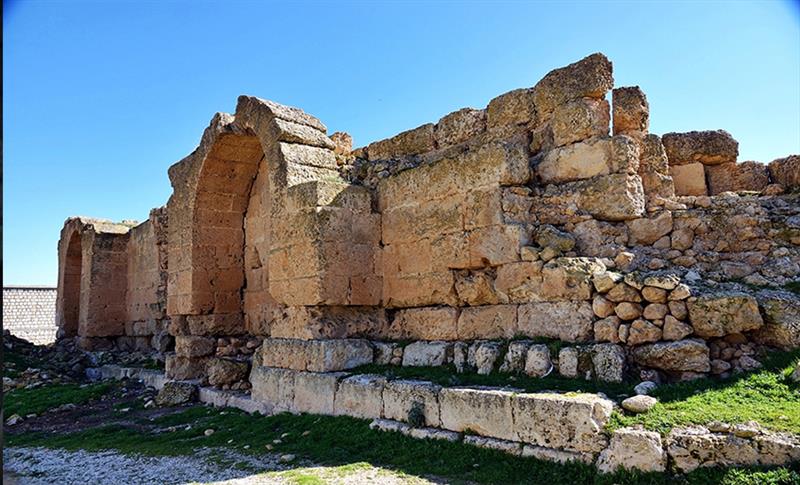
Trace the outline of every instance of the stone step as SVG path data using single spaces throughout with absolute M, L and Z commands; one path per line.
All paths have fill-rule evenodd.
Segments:
M 338 339 L 310 340 L 270 338 L 264 340 L 261 347 L 257 353 L 255 361 L 267 367 L 271 367 L 314 372 L 331 372 L 345 370 L 372 363 L 374 359 L 374 350 L 369 341 L 362 339 Z

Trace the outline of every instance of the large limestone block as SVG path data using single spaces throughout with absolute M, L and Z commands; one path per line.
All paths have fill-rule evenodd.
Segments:
M 423 418 L 425 426 L 437 427 L 441 426 L 439 402 L 439 393 L 442 387 L 426 381 L 410 380 L 395 380 L 389 382 L 385 385 L 383 393 L 384 417 L 388 419 L 406 422 L 410 422 L 410 416 L 412 421 L 416 419 Z
M 727 162 L 735 162 L 738 155 L 738 142 L 727 132 L 722 130 L 714 131 L 694 131 L 682 133 L 668 133 L 662 136 L 662 141 L 671 165 L 682 165 L 697 162 L 707 165 L 715 165 Z
M 511 224 L 502 224 L 502 225 L 482 227 L 469 232 L 469 263 L 471 267 L 493 266 L 520 261 L 519 248 L 528 244 L 528 234 L 524 227 Z
M 297 371 L 286 369 L 271 368 L 262 366 L 253 366 L 250 376 L 251 390 L 251 395 L 252 399 L 266 404 L 272 406 L 276 413 L 283 412 L 291 412 L 294 408 L 294 390 L 295 378 Z
M 682 196 L 703 196 L 708 194 L 706 183 L 704 166 L 700 163 L 689 163 L 682 165 L 672 165 L 669 170 L 674 184 L 675 195 Z
M 395 315 L 389 330 L 389 338 L 397 340 L 411 339 L 416 340 L 453 340 L 457 339 L 456 324 L 458 317 L 458 310 L 452 307 L 440 306 L 438 307 L 424 307 L 399 310 Z
M 557 147 L 599 136 L 607 136 L 609 131 L 609 103 L 603 99 L 580 98 L 568 102 L 557 107 L 550 122 L 553 138 L 553 144 Z
M 451 343 L 445 342 L 437 342 L 420 341 L 409 344 L 404 348 L 402 366 L 441 366 L 447 364 L 452 358 L 453 349 Z
M 557 106 L 571 100 L 586 97 L 600 99 L 613 87 L 612 64 L 602 53 L 595 53 L 581 60 L 550 72 L 533 87 L 533 98 L 539 119 L 547 119 Z
M 594 178 L 576 183 L 574 187 L 580 195 L 578 199 L 578 207 L 588 212 L 597 219 L 607 221 L 623 221 L 638 218 L 644 215 L 645 204 L 643 188 L 641 178 L 637 175 L 631 175 L 619 173 Z
M 474 147 L 466 151 L 461 151 L 433 163 L 422 165 L 381 180 L 378 189 L 379 208 L 381 212 L 406 205 L 415 205 L 422 201 L 441 199 L 449 195 L 459 197 L 471 190 L 496 187 L 500 185 L 523 185 L 530 179 L 530 168 L 528 150 L 524 138 L 493 142 Z
M 486 127 L 486 111 L 470 108 L 464 108 L 455 112 L 449 114 L 441 118 L 436 125 L 435 130 L 435 136 L 437 144 L 440 148 L 461 143 L 485 131 Z
M 784 158 L 774 160 L 769 163 L 769 172 L 773 182 L 779 184 L 788 190 L 800 187 L 800 155 L 791 155 Z
M 367 148 L 367 154 L 370 161 L 379 160 L 388 160 L 411 155 L 421 154 L 435 149 L 434 132 L 434 125 L 429 123 L 414 129 L 406 131 L 387 139 L 371 143 Z
M 458 319 L 458 327 L 457 334 L 459 339 L 465 340 L 511 338 L 517 333 L 517 305 L 490 305 L 488 306 L 468 307 L 462 309 Z
M 733 333 L 740 333 L 760 328 L 764 323 L 758 308 L 758 303 L 754 297 L 748 294 L 740 292 L 720 292 L 690 298 L 687 302 L 689 314 L 689 319 L 694 330 L 694 334 L 704 338 L 713 337 L 721 337 Z
M 542 289 L 542 274 L 543 262 L 539 261 L 523 261 L 501 265 L 497 269 L 495 283 L 495 290 L 504 298 L 511 302 L 516 303 L 539 301 L 543 300 L 541 295 Z
M 647 133 L 649 126 L 649 105 L 645 95 L 637 85 L 632 87 L 622 87 L 613 89 L 612 93 L 613 113 L 613 130 L 614 134 L 630 133 L 630 134 L 641 135 Z
M 671 211 L 663 211 L 656 216 L 625 221 L 628 228 L 628 245 L 651 245 L 662 237 L 671 233 L 673 226 L 673 219 Z
M 306 413 L 328 415 L 334 415 L 334 401 L 337 389 L 337 384 L 340 379 L 344 378 L 347 374 L 338 372 L 330 373 L 302 372 L 296 372 L 294 382 L 294 388 L 293 411 L 299 413 Z
M 672 465 L 677 473 L 688 473 L 700 467 L 727 466 L 753 466 L 759 464 L 759 452 L 755 442 L 732 435 L 713 433 L 701 426 L 674 428 L 667 437 L 667 450 Z
M 598 452 L 605 448 L 607 441 L 603 428 L 610 417 L 614 403 L 597 395 L 583 394 L 560 395 L 556 394 L 515 394 L 512 400 L 512 406 L 514 418 L 514 428 L 520 441 L 546 447 L 582 452 Z
M 689 339 L 671 342 L 661 342 L 639 346 L 632 350 L 633 360 L 640 365 L 668 371 L 681 371 L 708 372 L 710 368 L 709 348 L 704 341 L 697 339 Z
M 373 419 L 383 417 L 383 390 L 388 380 L 383 376 L 375 375 L 356 375 L 341 380 L 336 391 L 334 406 L 334 414 L 367 419 Z
M 520 333 L 528 337 L 547 337 L 569 342 L 583 342 L 591 340 L 593 332 L 593 324 L 594 316 L 590 301 L 563 301 L 561 302 L 538 302 L 519 305 L 517 326 Z
M 439 394 L 442 427 L 449 430 L 460 432 L 470 430 L 483 436 L 509 440 L 516 440 L 511 403 L 513 393 L 509 391 L 487 388 L 443 388 Z
M 605 272 L 606 268 L 604 264 L 595 258 L 571 257 L 563 257 L 554 259 L 545 264 L 542 269 L 542 283 L 539 294 L 542 300 L 551 301 L 570 300 L 574 301 L 587 300 L 591 297 L 592 287 L 592 277 L 596 274 Z
M 165 372 L 168 377 L 176 380 L 193 379 L 199 378 L 203 376 L 205 372 L 208 359 L 207 357 L 196 358 L 179 356 L 175 354 L 168 354 L 165 360 Z
M 643 472 L 666 472 L 667 456 L 662 443 L 661 437 L 658 432 L 647 431 L 630 428 L 623 428 L 614 431 L 609 446 L 600 453 L 597 464 L 598 470 L 603 473 L 612 473 L 621 468 L 628 470 L 635 470 Z
M 800 297 L 789 292 L 769 290 L 765 290 L 758 293 L 757 298 L 761 306 L 765 321 L 764 326 L 753 334 L 754 340 L 759 343 L 777 347 L 787 351 L 800 347 Z
M 314 340 L 286 339 L 270 339 L 263 340 L 260 353 L 263 366 L 286 368 L 297 370 L 306 370 L 314 372 L 331 372 L 345 370 L 371 363 L 373 359 L 373 350 L 368 340 L 359 339 L 336 339 Z
M 197 336 L 175 336 L 175 351 L 178 356 L 187 357 L 200 357 L 207 356 L 213 353 L 215 349 L 215 339 Z
M 487 127 L 491 130 L 527 125 L 536 119 L 536 113 L 534 105 L 533 93 L 530 88 L 521 88 L 503 94 L 491 100 L 488 104 L 487 109 Z
M 546 153 L 536 168 L 536 172 L 542 183 L 560 183 L 590 178 L 601 175 L 607 175 L 613 173 L 623 173 L 634 174 L 638 172 L 639 149 L 635 141 L 625 135 L 608 138 L 595 138 L 554 149 Z

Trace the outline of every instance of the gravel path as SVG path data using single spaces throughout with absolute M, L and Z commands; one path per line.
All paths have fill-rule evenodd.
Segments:
M 222 449 L 205 449 L 190 457 L 153 457 L 126 455 L 111 451 L 94 452 L 39 448 L 12 447 L 4 449 L 4 483 L 27 485 L 91 483 L 95 485 L 115 485 L 207 483 L 230 485 L 266 485 L 295 483 L 299 477 L 313 476 L 332 484 L 381 484 L 400 485 L 441 483 L 366 465 L 345 470 L 337 467 L 315 467 L 309 463 L 282 464 L 278 454 L 267 454 L 257 458 Z

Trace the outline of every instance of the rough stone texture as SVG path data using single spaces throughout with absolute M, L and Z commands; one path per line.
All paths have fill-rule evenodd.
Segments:
M 634 140 L 625 136 L 619 136 L 610 138 L 596 138 L 555 149 L 548 152 L 536 168 L 536 172 L 540 180 L 544 183 L 560 183 L 590 178 L 615 173 L 636 174 L 638 169 L 639 150 Z
M 347 375 L 343 373 L 331 372 L 322 373 L 312 372 L 296 372 L 294 382 L 294 392 L 292 406 L 292 411 L 298 413 L 307 413 L 329 415 L 334 415 L 334 403 L 338 381 Z
M 198 399 L 198 390 L 197 385 L 191 383 L 175 381 L 167 381 L 157 395 L 155 399 L 156 404 L 160 406 L 175 406 L 192 402 Z
M 593 331 L 593 312 L 591 306 L 588 302 L 541 302 L 519 305 L 518 328 L 520 333 L 528 337 L 544 337 L 553 338 L 569 342 L 581 342 L 591 340 Z
M 445 364 L 452 359 L 452 344 L 444 342 L 429 342 L 419 341 L 406 346 L 403 353 L 402 366 L 440 366 Z
M 556 107 L 568 101 L 584 97 L 600 99 L 613 87 L 612 64 L 603 54 L 595 53 L 579 61 L 562 68 L 550 72 L 533 87 L 533 100 L 539 117 L 544 120 L 554 111 Z
M 667 455 L 664 449 L 660 435 L 656 432 L 640 430 L 629 428 L 614 430 L 608 447 L 599 454 L 597 465 L 598 470 L 603 473 L 613 473 L 619 469 L 634 470 L 645 472 L 666 472 Z
M 768 166 L 771 179 L 774 183 L 780 184 L 783 188 L 788 190 L 800 187 L 800 155 L 791 155 L 787 157 L 774 160 Z
M 253 366 L 250 376 L 251 390 L 251 396 L 253 400 L 266 404 L 272 407 L 276 413 L 294 411 L 295 378 L 299 371 L 287 369 L 272 368 L 261 366 Z
M 407 422 L 409 422 L 409 416 L 413 409 L 419 408 L 426 426 L 440 427 L 441 423 L 439 404 L 439 393 L 442 387 L 425 381 L 405 380 L 396 380 L 388 382 L 385 386 L 383 392 L 384 418 Z
M 392 321 L 389 332 L 390 337 L 397 340 L 410 339 L 433 340 L 457 340 L 457 329 L 458 309 L 451 307 L 424 307 L 407 309 L 398 311 Z
M 790 350 L 800 347 L 800 297 L 789 292 L 766 290 L 758 293 L 757 298 L 764 316 L 764 326 L 753 333 L 754 340 L 760 343 L 780 348 L 784 350 Z
M 375 375 L 356 375 L 341 380 L 336 391 L 333 411 L 335 415 L 344 415 L 361 418 L 369 419 L 383 416 L 383 390 L 388 380 L 383 376 Z
M 265 339 L 260 350 L 261 362 L 264 366 L 285 368 L 297 370 L 306 370 L 314 372 L 328 372 L 345 370 L 373 362 L 373 349 L 368 341 L 357 339 L 306 340 L 292 339 Z
M 603 431 L 603 427 L 610 417 L 613 406 L 612 402 L 597 396 L 585 394 L 564 396 L 555 394 L 518 394 L 513 397 L 512 404 L 514 419 L 514 428 L 520 441 L 536 445 L 582 452 L 599 452 L 607 445 L 607 439 Z
M 706 372 L 710 371 L 709 347 L 700 339 L 689 339 L 672 342 L 662 342 L 645 345 L 633 349 L 632 356 L 637 363 L 644 366 L 670 371 L 685 371 Z
M 208 383 L 213 386 L 236 383 L 245 379 L 248 373 L 248 363 L 235 361 L 227 359 L 215 358 L 209 361 L 206 368 L 206 374 L 208 378 Z
M 689 163 L 681 165 L 670 165 L 669 173 L 673 180 L 675 195 L 682 196 L 702 196 L 707 195 L 708 191 L 706 183 L 704 167 L 701 163 Z
M 727 132 L 722 130 L 714 131 L 695 131 L 684 133 L 668 133 L 662 136 L 662 141 L 671 165 L 683 165 L 695 162 L 699 162 L 705 165 L 715 165 L 727 162 L 735 162 L 738 155 L 738 142 Z
M 613 126 L 614 134 L 646 134 L 649 127 L 649 105 L 645 95 L 637 85 L 632 87 L 623 87 L 613 89 L 612 93 L 613 115 Z
M 472 389 L 468 388 L 443 388 L 439 395 L 442 427 L 454 431 L 461 432 L 469 430 L 484 436 L 508 440 L 514 440 L 516 436 L 511 406 L 512 398 L 512 392 L 487 388 Z
M 690 321 L 696 335 L 706 338 L 711 337 L 721 337 L 733 333 L 739 333 L 760 328 L 763 324 L 756 299 L 749 294 L 730 292 L 726 293 L 711 294 L 690 298 L 687 303 Z
M 601 381 L 608 382 L 622 382 L 624 375 L 626 359 L 625 352 L 620 345 L 610 344 L 597 344 L 592 346 L 591 351 L 592 365 L 595 378 Z

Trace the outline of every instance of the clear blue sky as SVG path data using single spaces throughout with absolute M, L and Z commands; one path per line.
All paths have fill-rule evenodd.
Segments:
M 348 131 L 359 146 L 436 119 L 463 106 L 483 107 L 492 97 L 517 87 L 531 86 L 550 70 L 601 50 L 613 61 L 617 86 L 639 84 L 650 98 L 652 133 L 725 128 L 740 141 L 740 159 L 766 161 L 800 151 L 800 19 L 796 2 L 546 3 L 520 2 L 322 2 L 312 3 L 132 1 L 5 1 L 3 22 L 4 220 L 4 284 L 56 284 L 56 244 L 64 219 L 74 214 L 116 219 L 146 219 L 150 208 L 164 204 L 171 193 L 166 168 L 193 150 L 214 111 L 234 111 L 237 95 L 245 93 L 300 107 L 321 119 L 332 131 Z

